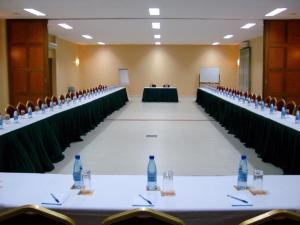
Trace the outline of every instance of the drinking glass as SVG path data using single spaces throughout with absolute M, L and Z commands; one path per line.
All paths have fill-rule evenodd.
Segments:
M 163 173 L 163 180 L 162 191 L 164 195 L 172 195 L 174 193 L 173 182 L 173 175 L 174 175 L 173 171 L 169 170 Z
M 263 171 L 258 169 L 255 169 L 253 175 L 253 189 L 256 191 L 263 191 Z
M 92 190 L 91 179 L 91 171 L 89 170 L 84 170 L 82 173 L 82 186 L 81 191 L 86 192 L 90 192 Z

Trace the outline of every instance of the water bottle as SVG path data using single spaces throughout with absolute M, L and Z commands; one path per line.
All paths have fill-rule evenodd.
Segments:
M 285 107 L 283 105 L 281 112 L 281 117 L 282 119 L 285 118 L 286 110 L 285 112 Z
M 147 189 L 151 191 L 152 191 L 156 190 L 157 186 L 157 172 L 156 165 L 154 160 L 154 156 L 150 154 L 149 159 L 147 171 Z
M 0 129 L 3 129 L 3 119 L 1 113 L 0 116 Z
M 58 100 L 58 106 L 60 110 L 62 107 L 62 101 L 60 100 Z
M 274 105 L 272 103 L 270 106 L 270 114 L 273 114 L 274 110 Z
M 50 111 L 54 111 L 54 106 L 52 100 L 50 103 Z
M 77 189 L 81 189 L 82 183 L 82 164 L 80 159 L 80 155 L 75 155 L 75 159 L 74 163 L 73 172 L 74 188 Z
M 28 118 L 32 118 L 32 109 L 29 105 L 28 110 Z
M 247 159 L 246 155 L 242 155 L 241 158 L 239 165 L 238 171 L 238 175 L 237 188 L 240 190 L 245 190 L 247 187 L 247 178 L 248 172 Z
M 255 107 L 257 110 L 258 106 L 258 100 L 256 98 L 255 103 Z
M 264 101 L 261 101 L 261 111 L 264 111 L 265 104 Z
M 295 122 L 298 123 L 300 123 L 300 114 L 299 110 L 297 110 L 295 118 Z
M 16 123 L 18 122 L 18 115 L 17 111 L 14 111 L 13 116 L 15 124 Z
M 41 109 L 42 113 L 45 113 L 45 107 L 44 102 L 41 106 Z

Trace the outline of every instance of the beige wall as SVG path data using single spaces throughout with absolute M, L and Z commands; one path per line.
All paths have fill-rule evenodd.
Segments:
M 9 103 L 9 95 L 8 78 L 7 59 L 7 53 L 6 34 L 6 21 L 4 20 L 0 20 L 0 113 L 4 113 L 4 109 Z
M 251 52 L 251 71 L 250 80 L 251 84 L 250 85 L 251 89 L 251 93 L 262 94 L 263 86 L 263 37 L 259 37 L 254 39 L 250 40 Z
M 78 45 L 75 44 L 65 40 L 58 38 L 56 38 L 57 47 L 56 50 L 56 70 L 54 80 L 56 80 L 56 87 L 53 88 L 53 90 L 56 90 L 56 95 L 64 94 L 66 93 L 69 86 L 74 86 L 76 89 L 80 87 L 80 76 L 79 67 L 75 65 L 75 60 L 79 55 L 78 48 L 79 50 Z
M 146 45 L 129 45 L 99 46 L 83 45 L 79 47 L 80 51 L 80 58 L 81 88 L 86 88 L 94 86 L 99 83 L 111 85 L 119 83 L 118 70 L 121 68 L 128 68 L 130 84 L 128 90 L 130 95 L 141 95 L 144 86 L 148 86 L 151 83 L 155 83 L 159 86 L 168 83 L 177 87 L 180 95 L 187 96 L 195 96 L 196 88 L 198 87 L 199 75 L 199 67 L 220 67 L 221 71 L 221 84 L 236 88 L 238 84 L 238 75 L 237 60 L 239 56 L 239 46 L 216 46 L 194 45 L 164 45 L 160 46 Z

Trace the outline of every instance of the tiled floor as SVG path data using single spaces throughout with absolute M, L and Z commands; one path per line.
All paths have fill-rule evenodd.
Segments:
M 180 98 L 180 103 L 142 103 L 140 98 L 136 97 L 131 99 L 124 107 L 110 116 L 94 130 L 83 137 L 84 141 L 72 144 L 71 147 L 66 149 L 65 154 L 66 158 L 62 162 L 55 164 L 56 168 L 50 173 L 72 173 L 73 159 L 75 154 L 81 154 L 84 169 L 91 169 L 93 174 L 145 174 L 149 155 L 154 154 L 156 158 L 157 169 L 159 174 L 166 170 L 173 170 L 176 175 L 235 175 L 237 172 L 237 168 L 241 153 L 247 154 L 249 162 L 249 173 L 252 174 L 253 168 L 258 168 L 264 170 L 265 174 L 282 174 L 282 170 L 270 164 L 262 162 L 256 155 L 253 149 L 246 148 L 238 140 L 228 133 L 215 121 L 204 112 L 203 109 L 194 102 L 195 98 Z

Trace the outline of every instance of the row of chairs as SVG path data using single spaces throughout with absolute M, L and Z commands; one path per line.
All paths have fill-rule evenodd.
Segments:
M 63 102 L 67 99 L 71 99 L 71 100 L 76 96 L 77 98 L 86 94 L 107 89 L 107 86 L 105 85 L 100 84 L 98 87 L 87 89 L 80 90 L 75 92 L 69 92 L 65 95 L 60 95 L 59 98 L 55 96 L 50 97 L 46 96 L 44 100 L 40 98 L 39 97 L 36 101 L 36 105 L 30 100 L 27 101 L 26 104 L 19 102 L 16 107 L 9 105 L 5 108 L 5 112 L 8 116 L 8 117 L 12 118 L 15 111 L 20 115 L 21 115 L 28 112 L 28 108 L 31 107 L 32 111 L 34 111 L 41 108 L 43 103 L 46 107 L 50 107 L 50 103 L 53 102 L 54 105 L 57 105 L 59 100 Z
M 300 105 L 297 106 L 295 102 L 296 101 L 290 100 L 287 104 L 284 98 L 282 98 L 279 100 L 278 101 L 276 97 L 267 96 L 264 100 L 264 102 L 269 108 L 272 103 L 274 107 L 275 108 L 279 111 L 281 111 L 283 106 L 284 107 L 285 107 L 289 114 L 294 115 L 295 115 L 297 110 L 299 110 L 300 112 Z M 261 102 L 263 99 L 261 95 L 252 94 L 248 92 L 242 92 L 242 91 L 226 87 L 221 86 L 217 86 L 217 90 L 224 91 L 233 94 L 243 96 L 246 98 L 250 98 L 253 101 L 258 100 L 256 101 Z
M 67 216 L 49 209 L 44 208 L 37 205 L 27 205 L 9 210 L 0 214 L 0 224 L 3 225 L 41 225 L 39 224 L 48 225 L 74 225 L 76 224 L 74 220 Z M 104 225 L 186 225 L 183 221 L 178 218 L 165 213 L 146 208 L 139 208 L 115 214 L 105 219 L 101 224 Z M 300 214 L 295 212 L 284 210 L 272 210 L 240 223 L 240 225 L 272 225 L 279 224 L 300 225 Z
M 157 87 L 157 85 L 155 84 L 150 84 L 150 87 Z M 163 84 L 163 87 L 170 87 L 170 85 L 168 84 Z

